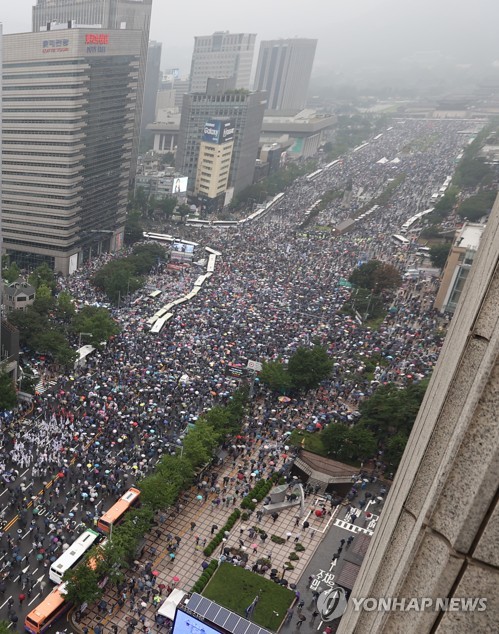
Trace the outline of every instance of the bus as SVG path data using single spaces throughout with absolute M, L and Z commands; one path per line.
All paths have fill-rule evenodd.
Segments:
M 161 295 L 162 291 L 158 289 L 153 291 L 149 294 L 149 297 L 153 299 L 154 299 Z
M 404 247 L 409 245 L 411 243 L 408 239 L 401 235 L 395 234 L 394 233 L 391 237 L 392 242 L 397 245 L 400 246 Z
M 131 487 L 109 510 L 102 515 L 97 524 L 97 530 L 106 535 L 111 534 L 112 528 L 122 522 L 126 513 L 130 508 L 138 505 L 140 501 L 140 492 L 137 488 Z
M 165 315 L 156 320 L 153 326 L 151 327 L 150 332 L 154 334 L 158 334 L 162 329 L 167 322 L 173 317 L 173 313 L 166 313 Z
M 93 545 L 100 537 L 99 533 L 91 529 L 86 529 L 67 550 L 50 566 L 49 573 L 49 579 L 54 583 L 58 585 L 62 583 L 65 572 L 78 564 Z
M 58 619 L 71 607 L 71 603 L 65 601 L 66 587 L 65 583 L 53 589 L 50 594 L 27 615 L 25 621 L 25 630 L 33 634 L 38 634 L 47 632 L 55 622 Z

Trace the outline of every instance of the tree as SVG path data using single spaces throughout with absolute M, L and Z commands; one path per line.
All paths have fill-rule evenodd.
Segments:
M 7 284 L 9 284 L 15 281 L 19 278 L 20 274 L 19 268 L 15 261 L 7 267 L 2 270 L 2 274 L 3 278 Z
M 387 439 L 386 447 L 384 454 L 384 460 L 395 470 L 397 469 L 406 446 L 409 437 L 403 433 L 399 433 Z
M 213 457 L 213 453 L 218 444 L 218 438 L 214 429 L 208 425 L 202 422 L 197 424 L 195 428 L 188 431 L 183 441 L 183 458 L 189 461 L 194 469 L 204 465 L 210 461 Z
M 72 297 L 67 291 L 63 291 L 58 294 L 57 300 L 57 315 L 61 320 L 66 321 L 70 321 L 74 317 L 75 313 L 75 306 Z
M 402 279 L 398 270 L 392 265 L 376 260 L 371 260 L 361 265 L 353 271 L 348 280 L 355 286 L 367 289 L 377 293 L 387 290 L 392 290 L 399 287 L 402 283 Z
M 462 202 L 457 211 L 458 215 L 462 218 L 464 218 L 471 222 L 479 221 L 482 217 L 486 216 L 490 213 L 496 196 L 496 191 L 482 191 L 477 194 L 468 198 Z
M 450 251 L 451 245 L 450 243 L 442 243 L 431 246 L 430 251 L 430 258 L 432 263 L 436 268 L 443 269 L 447 260 L 448 255 Z
M 156 474 L 148 477 L 140 481 L 140 486 L 142 503 L 146 504 L 154 510 L 166 509 L 175 503 L 178 493 L 178 488 L 174 482 L 168 481 L 160 474 Z
M 99 587 L 99 579 L 97 570 L 83 563 L 75 568 L 69 570 L 65 573 L 63 578 L 66 583 L 66 601 L 79 605 L 84 603 L 91 604 L 97 601 L 102 595 L 102 591 Z
M 292 379 L 285 364 L 280 361 L 272 361 L 270 362 L 263 362 L 261 371 L 259 374 L 259 378 L 261 382 L 267 385 L 272 389 L 276 391 L 285 391 L 291 388 L 292 384 Z
M 314 346 L 313 348 L 299 347 L 296 351 L 290 358 L 288 364 L 288 371 L 290 375 L 293 386 L 299 389 L 309 390 L 316 387 L 325 379 L 329 376 L 332 370 L 333 364 L 325 349 L 320 346 Z
M 135 211 L 131 211 L 126 215 L 125 227 L 124 240 L 126 245 L 131 245 L 143 239 L 144 228 L 142 224 L 140 214 Z
M 366 428 L 371 430 L 381 442 L 385 442 L 389 436 L 393 436 L 399 433 L 409 436 L 427 387 L 427 381 L 411 385 L 401 390 L 394 384 L 380 386 L 371 397 L 362 402 L 359 407 L 362 425 Z
M 4 367 L 0 367 L 0 410 L 9 410 L 17 406 L 17 396 L 14 382 L 11 376 L 6 372 Z
M 157 205 L 165 219 L 169 220 L 172 217 L 178 202 L 176 198 L 172 196 L 166 196 L 159 200 Z
M 43 263 L 42 265 L 38 266 L 28 278 L 29 283 L 37 289 L 42 285 L 48 286 L 52 292 L 56 289 L 56 282 L 54 272 L 50 268 L 47 263 Z
M 3 620 L 1 621 L 0 622 L 0 634 L 12 634 L 11 623 L 10 624 L 8 620 Z
M 358 424 L 352 427 L 342 424 L 333 423 L 328 425 L 321 435 L 324 445 L 329 452 L 338 459 L 351 462 L 370 458 L 376 451 L 377 443 L 374 435 L 372 432 Z
M 54 308 L 55 300 L 52 293 L 52 289 L 47 285 L 42 283 L 38 287 L 36 291 L 36 295 L 33 304 L 33 308 L 41 315 L 46 315 Z
M 190 211 L 190 209 L 188 205 L 184 203 L 177 207 L 177 214 L 181 216 L 181 221 L 184 222 L 185 218 L 189 215 Z
M 55 362 L 67 367 L 71 366 L 74 362 L 76 358 L 76 352 L 69 347 L 66 338 L 62 332 L 47 325 L 46 329 L 40 332 L 34 337 L 30 338 L 31 347 L 36 351 L 40 353 L 44 353 L 53 356 Z
M 74 333 L 77 334 L 82 332 L 91 333 L 92 337 L 92 346 L 99 348 L 104 343 L 108 341 L 111 337 L 119 333 L 120 328 L 107 309 L 102 307 L 85 306 L 76 314 L 72 321 L 71 328 Z

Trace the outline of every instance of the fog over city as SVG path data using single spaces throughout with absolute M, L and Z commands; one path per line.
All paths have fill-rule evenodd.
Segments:
M 204 4 L 197 0 L 185 0 L 180 3 L 171 3 L 164 0 L 153 0 L 150 38 L 163 43 L 163 68 L 179 68 L 182 75 L 188 75 L 194 35 L 210 34 L 216 30 L 257 33 L 259 39 L 272 39 L 282 37 L 310 37 L 319 39 L 314 68 L 315 77 L 325 77 L 329 72 L 368 71 L 372 69 L 390 71 L 391 67 L 406 62 L 432 66 L 461 67 L 471 64 L 482 72 L 492 71 L 494 61 L 499 62 L 499 54 L 495 29 L 499 19 L 499 4 L 494 0 L 477 0 L 471 4 L 452 0 L 420 0 L 416 3 L 406 3 L 399 0 L 317 0 L 312 3 L 304 3 L 297 0 L 254 0 L 250 3 L 240 5 L 229 0 L 214 0 Z M 12 3 L 3 0 L 0 16 L 6 34 L 31 30 L 31 8 L 36 0 L 22 0 Z

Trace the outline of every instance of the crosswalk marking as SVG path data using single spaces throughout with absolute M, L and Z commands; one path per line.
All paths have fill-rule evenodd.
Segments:
M 334 525 L 354 533 L 362 533 L 370 535 L 373 535 L 373 530 L 366 528 L 361 527 L 354 524 L 349 523 L 343 520 L 335 519 Z

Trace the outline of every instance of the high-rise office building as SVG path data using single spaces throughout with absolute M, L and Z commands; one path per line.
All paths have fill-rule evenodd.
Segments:
M 151 41 L 148 48 L 146 72 L 142 112 L 141 135 L 143 135 L 148 124 L 153 123 L 156 119 L 156 105 L 161 75 L 160 67 L 161 63 L 161 58 L 162 46 L 160 42 Z
M 219 119 L 212 119 L 205 124 L 202 140 L 200 144 L 194 193 L 204 200 L 205 207 L 210 209 L 223 206 L 225 192 L 228 188 L 231 163 L 234 141 L 234 124 L 231 120 Z
M 45 261 L 56 271 L 67 275 L 94 255 L 104 251 L 113 251 L 122 247 L 134 126 L 134 120 L 141 41 L 141 31 L 118 31 L 95 29 L 69 29 L 50 32 L 4 35 L 3 76 L 2 214 L 4 249 L 23 268 L 31 269 Z
M 287 111 L 298 111 L 304 108 L 306 104 L 308 90 L 317 43 L 315 39 L 296 38 L 292 39 L 261 41 L 254 86 L 254 90 L 267 91 L 268 105 L 268 110 Z
M 235 193 L 252 184 L 259 145 L 259 139 L 266 102 L 265 93 L 233 90 L 227 89 L 224 81 L 209 81 L 206 93 L 184 94 L 176 161 L 177 171 L 189 177 L 189 191 L 194 190 L 199 157 L 199 152 L 207 120 L 223 118 L 230 119 L 234 124 L 234 140 L 229 181 L 229 186 L 234 188 Z
M 116 30 L 140 30 L 142 35 L 141 39 L 140 62 L 138 73 L 138 87 L 135 111 L 135 128 L 130 167 L 130 181 L 134 180 L 135 176 L 140 137 L 143 97 L 146 73 L 146 65 L 152 4 L 152 0 L 37 0 L 37 4 L 32 8 L 32 29 L 34 33 L 46 29 L 49 23 L 62 24 L 71 21 L 80 26 L 90 26 Z
M 189 92 L 196 93 L 206 92 L 207 79 L 235 77 L 235 88 L 249 89 L 256 34 L 216 32 L 212 35 L 195 37 L 194 51 L 192 56 Z

